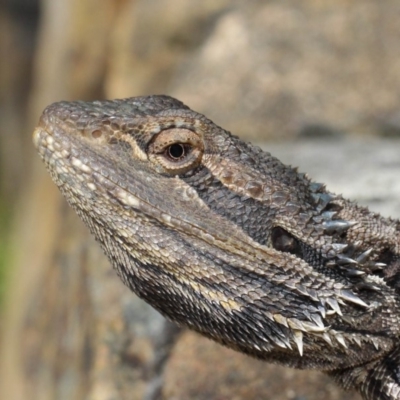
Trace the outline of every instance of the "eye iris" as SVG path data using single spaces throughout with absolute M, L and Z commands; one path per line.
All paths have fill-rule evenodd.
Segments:
M 181 144 L 177 143 L 179 144 L 174 144 L 168 147 L 168 154 L 170 158 L 174 159 L 178 159 L 182 158 L 185 154 L 185 147 Z

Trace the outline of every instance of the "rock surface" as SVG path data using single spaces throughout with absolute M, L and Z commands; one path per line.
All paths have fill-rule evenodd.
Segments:
M 352 391 L 343 391 L 327 376 L 315 371 L 300 371 L 265 363 L 237 353 L 190 332 L 185 332 L 176 345 L 166 366 L 165 377 L 165 386 L 163 390 L 163 398 L 170 400 L 254 400 L 258 399 L 279 400 L 361 400 L 360 396 Z

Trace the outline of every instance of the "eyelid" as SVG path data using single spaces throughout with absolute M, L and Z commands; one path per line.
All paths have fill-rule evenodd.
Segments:
M 200 135 L 187 129 L 181 128 L 174 128 L 162 131 L 154 137 L 148 148 L 148 154 L 149 160 L 155 164 L 157 169 L 161 172 L 165 172 L 176 175 L 187 171 L 194 168 L 200 164 L 204 149 L 204 144 Z M 185 150 L 183 155 L 179 158 L 171 157 L 168 153 L 169 148 L 176 144 L 178 144 L 183 146 Z

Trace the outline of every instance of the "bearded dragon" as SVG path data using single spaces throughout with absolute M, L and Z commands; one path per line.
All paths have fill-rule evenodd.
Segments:
M 33 134 L 34 143 L 52 178 L 69 203 L 94 235 L 125 285 L 167 317 L 231 348 L 258 358 L 296 368 L 321 370 L 331 375 L 345 388 L 356 388 L 365 399 L 400 399 L 400 222 L 374 213 L 330 191 L 257 147 L 242 141 L 174 98 L 166 96 L 149 96 L 107 101 L 54 103 L 45 109 Z

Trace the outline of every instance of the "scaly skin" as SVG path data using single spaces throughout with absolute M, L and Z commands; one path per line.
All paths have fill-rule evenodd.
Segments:
M 399 272 L 400 268 L 400 223 L 371 212 L 332 193 L 258 148 L 243 142 L 175 99 L 165 96 L 149 96 L 110 101 L 56 103 L 46 108 L 34 133 L 34 142 L 52 177 L 68 201 L 96 237 L 124 283 L 132 290 L 167 317 L 234 349 L 265 360 L 299 368 L 315 368 L 330 373 L 345 387 L 356 387 L 366 399 L 400 399 L 400 347 L 398 338 L 400 330 Z

